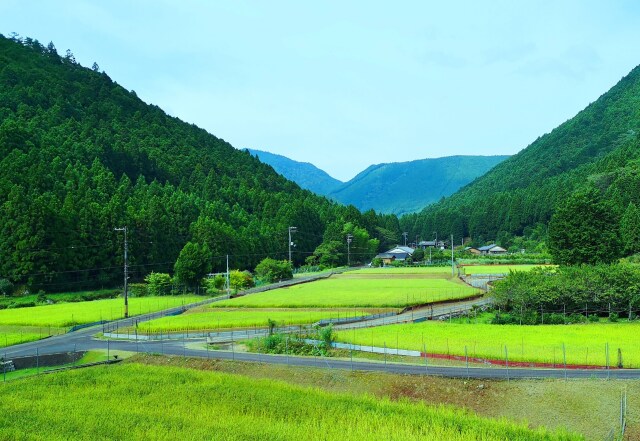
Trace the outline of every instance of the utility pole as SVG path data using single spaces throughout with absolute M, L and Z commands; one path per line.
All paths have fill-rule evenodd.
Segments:
M 408 232 L 403 232 L 402 235 L 404 238 L 404 245 L 406 248 L 407 242 Z
M 297 231 L 297 227 L 290 226 L 288 227 L 289 241 L 289 246 L 288 250 L 289 258 L 289 263 L 292 264 L 292 249 L 291 249 L 293 245 L 292 238 L 292 233 L 296 233 Z
M 230 286 L 229 267 L 229 256 L 227 253 L 226 258 L 226 285 L 227 297 L 230 297 Z
M 348 250 L 348 265 L 350 268 L 350 244 L 352 241 L 353 236 L 351 234 L 347 234 L 346 238 L 347 242 Z
M 437 232 L 434 232 L 435 236 L 434 247 L 438 247 Z
M 452 273 L 452 277 L 455 276 L 454 257 L 454 249 L 453 234 L 451 234 L 451 257 Z
M 124 308 L 125 306 L 124 314 L 124 318 L 128 318 L 129 314 L 128 313 L 128 252 L 127 229 L 127 225 L 122 228 L 114 228 L 115 231 L 124 231 Z

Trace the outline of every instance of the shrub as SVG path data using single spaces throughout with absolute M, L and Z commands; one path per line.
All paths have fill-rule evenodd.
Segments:
M 608 318 L 610 322 L 614 322 L 614 323 L 619 321 L 619 314 L 614 312 L 613 312 L 611 313 L 610 313 Z
M 265 258 L 256 266 L 255 270 L 256 276 L 265 281 L 271 283 L 283 280 L 289 280 L 293 278 L 292 269 L 291 265 L 287 260 L 279 261 L 269 258 Z
M 170 294 L 171 290 L 172 280 L 170 275 L 166 273 L 160 273 L 152 272 L 143 279 L 147 282 L 147 289 L 149 294 L 153 296 L 161 296 Z

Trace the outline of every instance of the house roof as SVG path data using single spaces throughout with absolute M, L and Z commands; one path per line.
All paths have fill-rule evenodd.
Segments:
M 387 251 L 387 253 L 402 253 L 413 254 L 414 251 L 416 251 L 412 248 L 404 246 L 397 246 L 392 249 Z
M 498 246 L 495 244 L 490 244 L 492 245 L 487 245 L 482 247 L 476 248 L 480 251 L 488 251 L 493 248 Z

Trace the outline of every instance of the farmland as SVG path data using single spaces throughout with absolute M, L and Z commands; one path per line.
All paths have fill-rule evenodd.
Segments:
M 123 299 L 119 298 L 84 302 L 62 303 L 26 308 L 8 309 L 0 310 L 0 325 L 47 327 L 67 327 L 75 325 L 96 322 L 102 320 L 112 320 L 122 318 L 124 311 Z M 129 299 L 129 315 L 135 315 L 157 311 L 203 300 L 203 297 L 195 296 L 168 296 L 166 297 L 145 297 Z
M 624 367 L 640 367 L 640 343 L 637 338 L 640 328 L 640 323 L 595 323 L 575 325 L 543 325 L 529 326 L 434 322 L 429 321 L 424 323 L 395 325 L 338 333 L 338 340 L 357 344 L 422 351 L 424 343 L 428 353 L 464 356 L 466 346 L 469 357 L 504 360 L 506 346 L 509 361 L 519 361 L 549 363 L 559 366 L 563 364 L 563 343 L 566 351 L 567 364 L 593 365 L 606 366 L 605 345 L 609 343 L 611 365 L 616 366 L 618 347 L 622 352 Z
M 471 265 L 463 266 L 462 268 L 465 274 L 469 275 L 476 274 L 507 274 L 511 271 L 530 271 L 535 268 L 543 266 L 544 267 L 555 267 L 551 265 L 541 265 L 525 264 L 523 265 Z
M 144 332 L 167 332 L 189 330 L 211 330 L 258 327 L 266 327 L 268 320 L 274 320 L 278 326 L 284 324 L 289 325 L 310 324 L 323 319 L 352 317 L 366 315 L 377 312 L 380 310 L 345 309 L 341 308 L 325 309 L 306 309 L 302 308 L 282 309 L 235 309 L 217 308 L 213 311 L 188 313 L 176 316 L 161 318 L 139 324 L 138 330 Z
M 402 308 L 409 305 L 415 305 L 439 301 L 463 298 L 477 295 L 479 291 L 461 283 L 456 279 L 411 277 L 412 274 L 401 274 L 397 277 L 375 277 L 376 273 L 361 273 L 365 277 L 349 274 L 331 276 L 331 278 L 246 296 L 215 303 L 212 307 L 278 308 L 338 307 L 387 308 Z M 384 276 L 384 272 L 377 275 Z
M 581 439 L 578 435 L 565 435 L 530 429 L 524 424 L 484 419 L 473 414 L 449 407 L 433 407 L 418 403 L 332 393 L 286 384 L 282 382 L 245 378 L 235 375 L 166 366 L 153 366 L 126 362 L 122 365 L 97 367 L 14 381 L 1 385 L 4 411 L 0 413 L 0 439 L 28 439 L 46 433 L 48 439 L 210 439 L 215 433 L 227 439 L 343 439 L 499 440 L 510 439 L 528 440 Z M 32 397 L 38 397 L 38 405 L 34 407 Z

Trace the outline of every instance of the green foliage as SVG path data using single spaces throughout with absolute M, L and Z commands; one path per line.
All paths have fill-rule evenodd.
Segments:
M 223 275 L 217 275 L 212 278 L 208 278 L 204 280 L 204 285 L 206 289 L 208 294 L 214 294 L 218 293 L 224 289 L 226 284 L 226 277 Z
M 630 317 L 640 309 L 640 266 L 629 264 L 594 265 L 571 266 L 554 268 L 538 268 L 528 272 L 511 272 L 505 279 L 495 282 L 494 288 L 491 292 L 497 306 L 514 314 L 537 314 L 542 311 L 569 314 L 576 313 L 584 317 L 592 312 L 605 317 L 611 312 L 628 315 Z M 542 317 L 534 319 L 534 323 L 542 322 Z
M 637 114 L 637 98 L 640 93 L 640 67 L 636 67 L 615 86 L 575 116 L 547 134 L 540 137 L 519 153 L 499 164 L 487 173 L 445 200 L 426 208 L 421 213 L 404 216 L 400 221 L 402 229 L 412 236 L 433 237 L 433 231 L 453 233 L 457 244 L 462 237 L 469 237 L 478 242 L 495 240 L 504 232 L 517 236 L 528 236 L 526 230 L 549 221 L 557 206 L 562 204 L 573 192 L 587 185 L 593 185 L 602 191 L 604 199 L 611 201 L 616 211 L 627 207 L 630 202 L 639 205 L 640 165 L 640 127 Z
M 206 243 L 201 245 L 197 243 L 188 242 L 183 248 L 179 255 L 174 267 L 175 272 L 175 276 L 179 282 L 187 286 L 192 287 L 197 286 L 200 282 L 211 270 L 211 252 Z
M 279 261 L 269 258 L 265 258 L 256 266 L 255 271 L 256 276 L 262 280 L 271 283 L 283 280 L 288 280 L 293 278 L 291 265 L 287 260 Z
M 240 290 L 246 289 L 255 286 L 255 283 L 253 277 L 250 272 L 246 271 L 232 270 L 229 274 L 230 287 L 236 292 Z
M 640 211 L 634 203 L 630 202 L 622 217 L 620 224 L 620 233 L 625 255 L 631 255 L 640 252 Z
M 11 294 L 13 289 L 13 284 L 8 280 L 4 278 L 0 278 L 0 292 L 3 296 L 7 296 Z
M 398 232 L 398 218 L 346 208 L 305 191 L 247 153 L 235 149 L 225 141 L 167 114 L 156 106 L 148 105 L 97 69 L 89 69 L 58 55 L 53 45 L 45 47 L 33 40 L 11 40 L 0 36 L 0 257 L 0 275 L 15 284 L 51 292 L 118 286 L 122 275 L 113 269 L 123 265 L 123 237 L 112 230 L 126 224 L 129 228 L 130 282 L 141 281 L 152 270 L 174 263 L 187 242 L 206 244 L 213 256 L 231 255 L 235 268 L 251 269 L 265 256 L 285 258 L 288 226 L 298 226 L 293 263 L 298 264 L 320 244 L 329 223 L 341 227 L 350 221 L 377 237 L 378 228 Z M 225 259 L 217 257 L 210 262 L 217 273 L 226 269 Z
M 568 265 L 606 263 L 612 262 L 620 257 L 620 246 L 618 228 L 619 220 L 609 202 L 603 201 L 599 191 L 595 189 L 590 189 L 583 192 L 579 192 L 571 196 L 556 211 L 549 225 L 549 248 L 555 262 L 559 264 Z
M 160 273 L 152 272 L 144 278 L 147 283 L 148 291 L 150 295 L 157 296 L 167 295 L 171 293 L 172 282 L 171 275 L 164 273 Z
M 314 251 L 312 256 L 309 256 L 309 263 L 316 264 L 326 268 L 334 268 L 346 264 L 347 259 L 346 256 L 346 248 L 344 244 L 338 241 L 330 241 L 321 243 Z
M 412 256 L 413 261 L 418 262 L 420 262 L 424 260 L 425 258 L 425 253 L 423 249 L 421 248 L 416 248 Z

